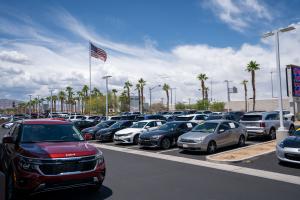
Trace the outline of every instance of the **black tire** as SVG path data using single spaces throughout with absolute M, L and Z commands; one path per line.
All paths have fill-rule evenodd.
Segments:
M 207 148 L 207 152 L 208 154 L 212 154 L 216 152 L 217 148 L 217 146 L 215 142 L 214 141 L 210 141 L 208 144 Z
M 102 183 L 99 183 L 93 186 L 90 186 L 88 189 L 92 192 L 96 192 L 100 191 L 101 187 L 102 187 Z
M 271 128 L 269 133 L 268 138 L 269 140 L 273 140 L 276 139 L 276 132 L 275 128 Z
M 170 139 L 167 138 L 163 138 L 160 145 L 162 149 L 169 149 L 171 147 L 171 143 Z
M 245 137 L 246 136 L 242 135 L 239 137 L 238 146 L 241 147 L 245 146 L 245 141 L 246 143 Z
M 133 140 L 133 144 L 137 145 L 139 140 L 139 135 L 138 134 L 134 136 Z

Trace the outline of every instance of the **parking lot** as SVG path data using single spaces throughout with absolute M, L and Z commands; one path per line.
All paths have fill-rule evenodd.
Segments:
M 70 198 L 75 200 L 118 199 L 197 199 L 201 198 L 206 199 L 238 199 L 263 199 L 267 198 L 276 199 L 295 199 L 294 197 L 300 195 L 299 184 L 292 184 L 300 180 L 300 166 L 294 165 L 279 165 L 274 152 L 257 158 L 255 160 L 229 165 L 219 165 L 205 161 L 207 154 L 203 153 L 190 153 L 184 152 L 176 147 L 168 150 L 152 149 L 141 149 L 136 145 L 116 145 L 113 143 L 103 143 L 92 141 L 90 142 L 100 148 L 104 154 L 108 171 L 103 186 L 99 192 L 95 193 L 85 189 L 56 192 L 47 194 L 40 194 L 29 199 L 63 199 Z M 246 143 L 250 145 L 258 143 L 263 141 L 252 139 Z M 7 131 L 4 129 L 0 129 L 0 138 Z M 226 148 L 219 151 L 225 151 L 233 148 Z M 281 176 L 282 181 L 277 180 L 278 176 Z

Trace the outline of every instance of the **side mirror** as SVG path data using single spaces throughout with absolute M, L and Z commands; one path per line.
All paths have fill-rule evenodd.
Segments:
M 225 129 L 221 129 L 217 132 L 220 133 L 224 133 L 225 131 Z
M 3 137 L 2 141 L 3 145 L 4 143 L 9 144 L 13 144 L 15 142 L 13 137 L 11 136 L 5 136 L 7 137 Z
M 147 129 L 148 129 L 151 127 L 149 126 L 144 127 Z

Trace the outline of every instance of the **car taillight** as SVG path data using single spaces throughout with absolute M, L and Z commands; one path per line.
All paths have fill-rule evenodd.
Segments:
M 84 139 L 87 140 L 91 140 L 93 138 L 92 134 L 88 133 L 84 134 Z
M 260 127 L 266 127 L 265 122 L 260 122 Z

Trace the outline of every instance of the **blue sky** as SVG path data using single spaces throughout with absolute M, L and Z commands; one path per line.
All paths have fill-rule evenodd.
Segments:
M 108 1 L 96 0 L 75 1 L 69 0 L 50 0 L 46 1 L 30 0 L 25 1 L 17 0 L 4 1 L 0 0 L 0 7 L 0 58 L 0 66 L 1 70 L 12 76 L 7 83 L 7 89 L 0 90 L 0 95 L 9 98 L 24 99 L 28 93 L 47 95 L 49 87 L 65 84 L 71 84 L 74 88 L 78 88 L 87 83 L 88 75 L 82 66 L 86 66 L 87 41 L 91 40 L 106 50 L 109 54 L 108 62 L 104 65 L 96 61 L 92 61 L 96 68 L 93 79 L 95 84 L 102 89 L 103 85 L 96 81 L 99 76 L 109 73 L 113 75 L 112 86 L 121 90 L 123 82 L 129 79 L 134 81 L 140 77 L 145 77 L 149 86 L 165 81 L 177 88 L 188 86 L 190 90 L 178 89 L 178 98 L 184 102 L 189 95 L 195 102 L 198 97 L 199 82 L 195 79 L 195 74 L 204 72 L 216 83 L 213 88 L 216 100 L 223 100 L 224 95 L 219 93 L 224 90 L 223 79 L 232 79 L 238 87 L 241 80 L 249 79 L 249 75 L 242 69 L 233 73 L 229 70 L 234 70 L 246 65 L 249 60 L 254 59 L 258 60 L 263 66 L 261 77 L 272 69 L 274 64 L 273 41 L 269 39 L 262 41 L 261 36 L 264 32 L 293 23 L 297 24 L 300 18 L 299 14 L 300 2 L 296 0 L 283 1 L 267 0 L 213 0 L 209 1 L 193 0 L 161 1 L 155 0 L 149 1 L 133 0 L 123 1 L 112 0 Z M 292 41 L 293 45 L 289 45 L 291 38 L 299 36 L 296 32 L 283 35 L 283 47 L 288 47 L 296 51 L 299 45 Z M 287 57 L 282 58 L 283 62 L 298 64 L 299 60 L 297 56 L 286 52 Z M 269 88 L 265 87 L 268 80 L 258 80 L 258 86 L 264 94 L 270 94 Z M 13 79 L 21 78 L 28 81 L 27 85 L 16 85 Z M 177 81 L 181 76 L 186 80 L 182 85 Z M 155 98 L 159 99 L 164 94 L 158 93 Z M 241 99 L 242 93 L 232 99 Z M 170 78 L 157 80 L 157 77 L 166 77 Z M 64 73 L 64 77 L 58 77 L 60 73 Z M 211 70 L 215 65 L 218 71 Z M 262 95 L 257 94 L 261 98 L 266 98 Z

